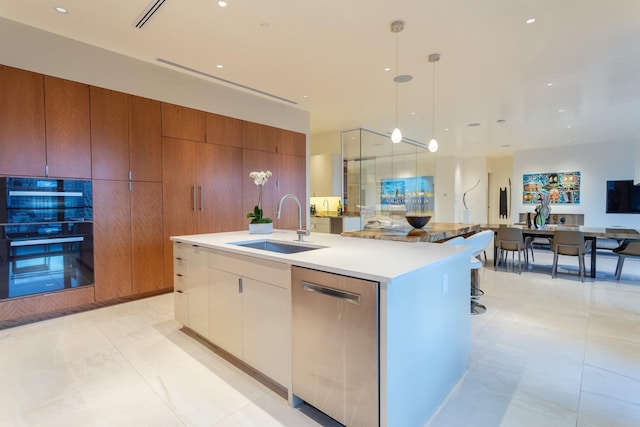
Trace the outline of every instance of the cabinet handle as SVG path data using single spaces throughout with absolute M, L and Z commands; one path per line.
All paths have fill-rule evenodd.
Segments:
M 179 261 L 182 261 L 184 259 L 180 257 L 176 257 L 175 259 Z
M 196 189 L 194 184 L 192 187 L 192 203 L 193 201 L 192 210 L 195 211 L 196 211 Z
M 301 281 L 301 289 L 305 291 L 317 293 L 330 297 L 338 299 L 353 304 L 360 305 L 361 299 L 361 295 L 320 285 L 305 281 Z
M 238 279 L 239 293 L 243 293 L 243 279 L 241 278 Z
M 200 207 L 200 211 L 204 210 L 203 209 L 203 197 L 202 186 L 198 186 L 199 197 Z
M 128 172 L 128 180 L 131 181 L 132 181 L 132 172 L 130 169 Z
M 45 166 L 45 176 L 48 177 L 49 175 L 49 168 L 48 164 L 46 165 Z
M 131 179 L 128 183 L 129 190 L 131 193 L 132 189 L 132 183 Z
M 176 276 L 179 277 L 183 277 L 183 275 L 179 273 L 176 273 Z
M 179 293 L 181 293 L 179 294 L 185 293 L 181 290 L 177 290 L 174 292 Z

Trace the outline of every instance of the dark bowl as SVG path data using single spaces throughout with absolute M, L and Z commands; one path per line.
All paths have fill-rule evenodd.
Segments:
M 431 216 L 417 216 L 407 215 L 406 218 L 409 224 L 415 228 L 421 228 L 423 227 L 428 223 L 431 218 Z

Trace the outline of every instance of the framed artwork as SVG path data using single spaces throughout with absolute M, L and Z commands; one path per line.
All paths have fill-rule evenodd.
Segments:
M 548 193 L 552 204 L 580 204 L 580 185 L 581 177 L 580 172 L 559 172 L 555 173 L 547 173 L 527 174 L 523 175 L 523 204 L 539 204 L 538 197 L 538 193 Z
M 433 180 L 433 176 L 423 176 L 419 177 L 415 177 L 392 179 L 381 179 L 380 184 L 380 202 L 382 206 L 397 205 L 406 205 L 408 210 L 433 210 L 434 205 Z

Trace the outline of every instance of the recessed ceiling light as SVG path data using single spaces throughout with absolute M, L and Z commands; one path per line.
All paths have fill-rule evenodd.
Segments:
M 572 125 L 567 125 L 567 129 L 573 128 L 572 127 Z
M 270 24 L 265 22 L 264 22 L 260 24 L 260 27 L 263 29 L 268 29 L 270 28 Z
M 444 128 L 444 131 L 448 131 L 450 129 L 448 128 Z
M 387 72 L 391 70 L 391 68 L 390 67 L 386 67 L 385 69 L 384 67 L 384 71 Z
M 529 18 L 531 19 L 527 19 L 526 22 L 527 24 L 531 24 L 535 22 L 537 20 L 534 18 Z
M 480 123 L 476 122 L 472 123 L 470 123 L 466 126 L 471 127 L 476 127 L 481 125 Z
M 217 3 L 219 7 L 223 8 L 227 6 L 228 5 L 227 2 L 223 1 L 218 1 L 218 3 Z
M 55 7 L 55 10 L 60 13 L 65 14 L 69 13 L 68 12 L 68 10 L 62 7 Z
M 303 98 L 307 98 L 310 96 L 308 95 L 303 95 Z
M 498 119 L 497 118 L 496 123 L 501 124 L 505 123 L 506 121 L 506 119 Z
M 554 83 L 550 82 L 545 85 L 549 87 L 552 86 L 554 85 L 552 84 Z
M 565 112 L 565 110 L 563 109 L 559 109 L 558 112 L 561 113 Z
M 219 64 L 215 66 L 219 69 L 221 69 L 225 67 L 221 64 Z
M 411 81 L 413 77 L 410 75 L 398 75 L 393 78 L 394 82 L 399 83 L 403 83 Z

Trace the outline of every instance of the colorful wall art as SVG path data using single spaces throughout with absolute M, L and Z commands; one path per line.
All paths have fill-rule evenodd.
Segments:
M 380 202 L 383 207 L 391 205 L 406 205 L 407 210 L 433 210 L 434 206 L 433 193 L 433 176 L 422 176 L 420 177 L 413 177 L 397 179 L 382 179 L 380 183 L 381 187 L 380 194 Z
M 549 173 L 527 174 L 523 175 L 523 204 L 539 204 L 538 197 L 539 192 L 546 193 L 550 195 L 551 204 L 580 204 L 580 172 L 559 172 L 557 173 Z

